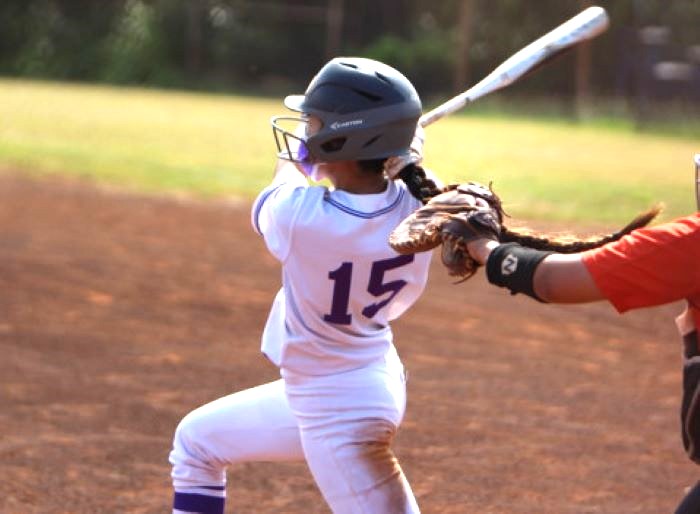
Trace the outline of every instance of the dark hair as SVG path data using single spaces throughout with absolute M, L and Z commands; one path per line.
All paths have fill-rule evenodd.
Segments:
M 616 241 L 635 230 L 648 225 L 663 209 L 663 204 L 658 204 L 637 215 L 634 219 L 621 229 L 613 233 L 587 238 L 580 238 L 574 235 L 565 234 L 549 235 L 537 233 L 525 227 L 521 228 L 508 228 L 504 224 L 501 228 L 500 243 L 514 242 L 532 249 L 570 254 L 597 248 L 611 242 Z
M 444 191 L 437 187 L 435 183 L 427 177 L 422 167 L 414 164 L 410 164 L 403 169 L 398 175 L 404 182 L 413 196 L 426 204 L 429 199 Z M 383 172 L 384 166 L 386 159 L 381 159 L 361 160 L 357 161 L 359 167 L 363 172 L 375 174 L 379 174 Z
M 357 161 L 360 169 L 365 172 L 375 173 L 378 174 L 382 172 L 384 167 L 384 164 L 387 159 L 382 157 L 381 159 L 377 159 L 361 160 Z
M 410 164 L 404 168 L 398 175 L 404 182 L 412 195 L 416 198 L 420 200 L 425 204 L 433 197 L 443 192 L 443 189 L 438 188 L 434 181 L 428 178 L 425 172 L 421 166 L 414 164 Z

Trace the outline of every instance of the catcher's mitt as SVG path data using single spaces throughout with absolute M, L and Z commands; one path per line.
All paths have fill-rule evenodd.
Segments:
M 466 279 L 474 275 L 480 264 L 467 253 L 467 243 L 478 238 L 486 238 L 504 243 L 513 242 L 529 248 L 562 253 L 576 253 L 595 248 L 619 239 L 629 233 L 650 223 L 662 210 L 661 204 L 655 206 L 637 216 L 621 229 L 613 233 L 584 239 L 566 234 L 552 235 L 534 233 L 526 228 L 512 229 L 503 224 L 504 213 L 500 199 L 491 188 L 472 182 L 464 184 L 450 185 L 428 200 L 426 204 L 403 220 L 390 234 L 389 244 L 397 253 L 408 254 L 430 250 L 443 243 L 441 258 L 450 275 Z
M 408 254 L 430 250 L 443 243 L 441 258 L 450 275 L 461 277 L 465 280 L 473 275 L 480 265 L 469 255 L 466 246 L 469 241 L 479 238 L 498 240 L 504 215 L 500 199 L 491 189 L 477 183 L 470 183 L 446 186 L 444 192 L 430 199 L 425 205 L 403 220 L 390 234 L 389 243 L 394 250 L 402 254 Z

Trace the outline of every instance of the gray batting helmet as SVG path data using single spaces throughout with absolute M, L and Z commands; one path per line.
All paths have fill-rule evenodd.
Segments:
M 408 79 L 392 67 L 369 58 L 334 58 L 322 68 L 311 81 L 304 95 L 294 95 L 286 97 L 284 103 L 289 109 L 318 117 L 322 123 L 322 128 L 307 139 L 291 133 L 280 126 L 279 122 L 283 120 L 303 121 L 303 119 L 278 116 L 272 118 L 273 131 L 281 158 L 298 162 L 326 162 L 348 160 L 366 160 L 386 158 L 406 151 L 410 146 L 422 108 L 421 102 L 415 89 Z M 290 145 L 289 138 L 297 140 Z

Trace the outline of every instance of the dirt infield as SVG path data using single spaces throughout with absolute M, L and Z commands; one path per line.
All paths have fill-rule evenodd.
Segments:
M 136 196 L 54 179 L 35 181 L 4 172 L 0 177 L 0 510 L 2 514 L 99 513 L 165 513 L 170 507 L 168 451 L 174 426 L 191 408 L 228 393 L 277 378 L 276 370 L 259 355 L 259 336 L 281 274 L 249 226 L 248 203 Z M 672 320 L 681 304 L 618 316 L 607 304 L 572 307 L 546 306 L 487 286 L 482 274 L 464 284 L 454 286 L 435 261 L 428 289 L 418 305 L 395 325 L 397 345 L 409 371 L 409 405 L 395 448 L 425 513 L 649 513 L 669 513 L 700 474 L 682 452 L 677 423 L 680 384 L 679 349 Z M 261 463 L 230 469 L 228 512 L 302 514 L 327 512 L 303 462 L 280 465 Z

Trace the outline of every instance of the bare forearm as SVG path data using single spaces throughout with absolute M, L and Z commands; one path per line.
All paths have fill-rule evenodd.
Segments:
M 536 293 L 543 301 L 551 303 L 586 303 L 605 299 L 592 278 L 581 258 L 580 254 L 552 254 L 545 258 L 538 267 L 534 276 L 534 289 Z
M 534 291 L 540 300 L 551 303 L 584 303 L 604 299 L 583 262 L 579 254 L 566 255 L 562 254 L 552 254 L 543 259 L 536 268 L 532 281 Z M 486 264 L 492 251 L 501 244 L 497 242 L 485 239 L 479 239 L 468 244 L 468 250 L 471 256 L 482 264 Z

